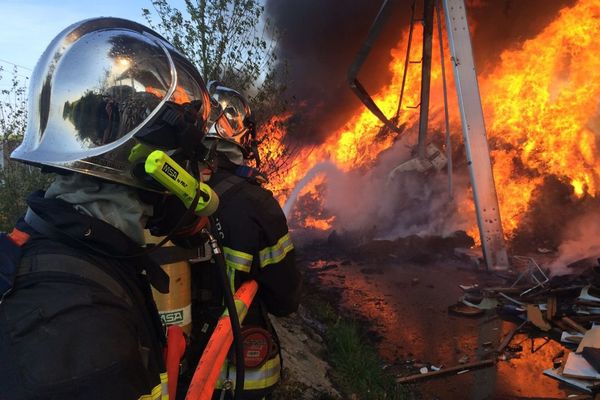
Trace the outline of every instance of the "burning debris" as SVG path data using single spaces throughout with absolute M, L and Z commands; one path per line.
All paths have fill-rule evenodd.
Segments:
M 504 233 L 512 252 L 537 255 L 543 263 L 527 258 L 511 258 L 516 274 L 466 287 L 460 302 L 443 312 L 492 320 L 498 316 L 515 325 L 499 339 L 485 340 L 475 354 L 460 349 L 448 367 L 424 373 L 430 377 L 469 370 L 459 366 L 461 360 L 473 368 L 495 365 L 500 369 L 504 360 L 518 365 L 526 349 L 539 355 L 566 346 L 561 369 L 547 369 L 546 374 L 565 380 L 573 378 L 572 367 L 582 367 L 583 351 L 567 352 L 600 321 L 600 300 L 592 299 L 600 286 L 598 262 L 600 255 L 600 164 L 598 157 L 599 136 L 600 61 L 598 43 L 592 39 L 600 34 L 600 0 L 536 1 L 512 2 L 475 1 L 469 3 L 478 65 L 483 65 L 478 78 Z M 405 61 L 422 59 L 421 43 L 414 43 L 406 59 L 408 28 L 399 33 L 391 57 L 386 74 L 390 82 L 376 84 L 373 99 L 386 116 L 396 115 L 395 123 L 402 128 L 401 133 L 389 129 L 382 135 L 382 123 L 369 110 L 355 109 L 340 94 L 339 86 L 310 104 L 327 111 L 318 120 L 313 108 L 302 134 L 282 131 L 278 135 L 289 143 L 300 143 L 299 151 L 289 170 L 269 183 L 285 207 L 295 231 L 316 233 L 321 241 L 311 243 L 320 264 L 310 271 L 319 278 L 340 279 L 351 293 L 351 274 L 360 275 L 366 283 L 383 280 L 381 271 L 392 265 L 427 265 L 455 260 L 455 248 L 466 248 L 464 255 L 479 241 L 464 146 L 453 143 L 450 161 L 454 166 L 453 172 L 434 166 L 410 168 L 418 133 L 421 78 L 417 67 L 408 70 L 404 83 L 403 72 Z M 445 154 L 444 127 L 440 57 L 433 52 L 428 141 Z M 364 295 L 359 290 L 350 307 L 360 308 L 367 315 L 376 315 L 387 307 L 380 297 Z M 406 302 L 415 301 L 408 292 L 425 296 L 424 276 L 405 277 L 398 284 Z M 461 143 L 456 95 L 449 94 L 451 142 Z M 484 22 L 499 18 L 515 21 L 526 18 L 523 29 L 510 24 L 509 33 L 493 40 L 494 25 Z M 413 343 L 431 345 L 419 336 L 427 322 L 418 319 L 415 326 L 402 326 Z M 273 155 L 281 151 L 282 142 L 273 142 Z M 327 106 L 340 96 L 340 109 Z M 378 68 L 366 69 L 365 83 Z M 454 183 L 453 191 L 447 190 L 449 173 Z M 404 97 L 400 111 L 397 100 L 402 89 Z M 427 297 L 416 314 L 421 319 Z M 279 17 L 284 11 L 270 2 Z M 342 265 L 336 258 L 345 258 L 349 265 Z M 448 43 L 442 38 L 442 46 L 448 53 Z M 378 288 L 361 289 L 378 292 Z
M 451 257 L 454 253 L 455 248 L 468 248 L 474 246 L 474 240 L 463 231 L 458 231 L 446 237 L 434 236 L 423 236 L 413 235 L 406 237 L 401 237 L 394 240 L 371 240 L 366 242 L 353 234 L 340 235 L 334 230 L 328 239 L 328 244 L 335 246 L 355 260 L 360 261 L 368 260 L 379 263 L 402 262 L 413 262 L 419 264 L 426 264 L 434 261 Z
M 450 307 L 448 312 L 468 317 L 480 317 L 493 312 L 505 320 L 514 323 L 514 327 L 492 351 L 487 352 L 482 362 L 487 362 L 490 355 L 499 362 L 521 357 L 523 340 L 544 338 L 539 348 L 552 340 L 565 347 L 554 359 L 554 363 L 543 370 L 544 374 L 589 393 L 597 393 L 600 386 L 600 365 L 597 361 L 600 350 L 600 307 L 600 260 L 596 260 L 595 265 L 575 274 L 549 277 L 546 271 L 537 264 L 534 259 L 527 257 L 520 257 L 513 260 L 513 264 L 518 266 L 511 284 L 486 286 L 474 284 L 460 286 L 464 294 L 456 305 Z M 533 353 L 536 347 L 531 347 Z
M 598 102 L 600 87 L 595 75 L 600 68 L 595 41 L 589 39 L 600 34 L 599 3 L 591 0 L 537 1 L 524 3 L 513 1 L 498 2 L 482 1 L 468 3 L 477 65 L 482 66 L 479 81 L 503 226 L 515 251 L 522 252 L 533 248 L 558 249 L 565 238 L 564 230 L 571 220 L 581 217 L 595 204 L 600 180 L 600 165 L 597 161 Z M 419 103 L 420 85 L 419 68 L 408 69 L 403 104 L 397 123 L 405 127 L 401 138 L 395 133 L 380 135 L 382 123 L 367 110 L 356 108 L 356 102 L 342 80 L 355 49 L 343 53 L 338 60 L 313 66 L 306 56 L 306 26 L 297 26 L 291 17 L 299 14 L 324 15 L 341 12 L 338 8 L 309 0 L 294 8 L 268 2 L 267 11 L 286 28 L 285 39 L 280 42 L 280 54 L 304 59 L 302 70 L 337 78 L 318 80 L 321 89 L 297 91 L 299 103 L 310 105 L 308 115 L 302 106 L 266 124 L 265 129 L 277 125 L 268 135 L 278 138 L 265 144 L 263 159 L 276 157 L 292 145 L 297 150 L 282 174 L 272 178 L 270 186 L 288 210 L 296 229 L 365 231 L 377 224 L 377 237 L 389 239 L 409 235 L 447 235 L 459 229 L 478 239 L 463 146 L 453 145 L 454 189 L 452 198 L 446 188 L 448 177 L 444 170 L 415 179 L 413 172 L 398 174 L 391 184 L 385 180 L 396 166 L 410 160 L 417 134 L 418 110 L 409 108 Z M 404 22 L 386 30 L 379 47 L 374 48 L 373 60 L 387 60 L 367 66 L 361 77 L 375 94 L 374 100 L 386 115 L 394 115 L 397 107 L 407 44 L 407 11 L 398 6 L 394 11 Z M 434 51 L 431 76 L 430 140 L 444 153 L 442 91 L 439 54 Z M 373 5 L 351 5 L 330 29 L 347 32 L 342 41 L 359 44 L 366 32 L 369 18 L 355 19 L 355 15 L 374 15 L 377 10 Z M 449 93 L 451 131 L 454 143 L 461 143 L 456 97 Z M 314 50 L 318 53 L 333 55 L 332 48 L 345 49 L 337 35 L 330 35 Z M 496 25 L 484 22 L 499 19 L 523 22 L 498 32 Z M 420 43 L 413 43 L 409 60 L 420 60 Z M 290 122 L 294 129 L 287 132 L 281 119 Z M 298 119 L 305 121 L 300 134 L 296 123 Z M 393 41 L 395 49 L 386 56 L 387 49 Z M 416 27 L 415 38 L 420 38 L 420 27 Z M 309 19 L 310 23 L 319 24 L 319 19 Z

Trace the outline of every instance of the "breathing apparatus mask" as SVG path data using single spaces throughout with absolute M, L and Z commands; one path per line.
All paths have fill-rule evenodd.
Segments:
M 246 160 L 255 160 L 257 169 L 260 165 L 258 149 L 258 143 L 255 122 L 249 105 L 246 99 L 238 92 L 225 86 L 221 83 L 217 81 L 210 81 L 207 86 L 211 99 L 211 111 L 208 117 L 206 138 L 214 140 L 227 142 L 237 146 Z

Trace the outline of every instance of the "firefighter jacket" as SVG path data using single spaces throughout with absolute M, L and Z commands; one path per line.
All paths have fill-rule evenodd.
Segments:
M 79 213 L 70 204 L 58 199 L 44 199 L 41 191 L 28 198 L 29 207 L 53 229 L 67 234 L 71 240 L 61 240 L 41 234 L 21 220 L 16 227 L 30 235 L 29 240 L 21 247 L 22 254 L 13 290 L 0 305 L 0 399 L 96 399 L 100 400 L 167 399 L 167 381 L 162 354 L 165 341 L 163 331 L 148 283 L 148 277 L 164 288 L 168 283 L 156 268 L 161 269 L 145 256 L 119 259 L 94 254 L 89 246 L 115 256 L 124 256 L 141 253 L 142 249 L 118 229 L 98 219 Z
M 235 166 L 231 164 L 222 165 L 221 159 L 220 168 L 211 178 L 208 183 L 220 196 L 220 205 L 214 217 L 214 230 L 222 247 L 231 286 L 234 291 L 246 280 L 255 279 L 259 285 L 257 296 L 250 308 L 242 327 L 257 326 L 268 329 L 274 336 L 277 342 L 276 335 L 267 316 L 267 312 L 277 316 L 285 316 L 297 310 L 299 302 L 301 281 L 300 274 L 295 265 L 294 249 L 288 230 L 286 218 L 271 192 L 261 187 L 255 180 L 248 178 L 233 180 Z M 222 310 L 222 293 L 215 297 L 215 288 L 220 287 L 216 280 L 216 272 L 209 276 L 210 267 L 194 267 L 192 269 L 193 293 L 193 323 L 196 339 L 202 337 L 202 332 L 197 332 L 207 327 L 200 320 L 218 317 Z M 244 399 L 260 398 L 269 392 L 280 379 L 281 365 L 280 352 L 276 351 L 261 367 L 245 369 Z M 230 361 L 226 361 L 216 388 L 222 387 L 224 380 L 235 384 L 235 368 Z M 215 309 L 210 317 L 210 304 L 201 299 L 212 299 Z

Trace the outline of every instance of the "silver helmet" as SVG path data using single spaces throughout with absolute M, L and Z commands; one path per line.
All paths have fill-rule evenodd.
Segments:
M 217 81 L 210 81 L 207 86 L 212 101 L 211 112 L 208 123 L 209 127 L 206 137 L 216 139 L 224 140 L 238 146 L 242 152 L 245 158 L 253 158 L 257 155 L 256 150 L 256 146 L 254 124 L 251 111 L 247 101 L 239 92 L 225 86 Z
M 11 155 L 13 159 L 40 166 L 47 166 L 78 172 L 137 187 L 152 189 L 151 185 L 136 174 L 140 163 L 153 148 L 167 149 L 174 155 L 184 147 L 177 139 L 178 131 L 161 129 L 167 112 L 175 107 L 186 113 L 188 119 L 201 128 L 197 132 L 201 137 L 210 111 L 210 99 L 201 75 L 193 65 L 160 35 L 146 27 L 131 21 L 115 18 L 95 18 L 76 23 L 63 30 L 49 45 L 36 65 L 30 83 L 27 127 L 23 142 Z

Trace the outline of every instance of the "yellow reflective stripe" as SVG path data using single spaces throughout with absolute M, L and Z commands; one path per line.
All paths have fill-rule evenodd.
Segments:
M 168 389 L 168 380 L 167 373 L 160 373 L 160 379 L 161 383 L 157 385 L 152 389 L 150 394 L 140 396 L 137 400 L 169 400 Z
M 253 259 L 253 256 L 250 254 L 235 250 L 227 247 L 223 247 L 223 251 L 226 262 L 229 267 L 243 272 L 250 272 L 251 267 Z
M 244 319 L 247 313 L 248 309 L 243 301 L 238 299 L 234 299 L 235 304 L 237 313 L 240 320 L 240 321 Z M 223 313 L 221 318 L 228 318 L 229 316 L 229 312 L 227 308 Z
M 280 262 L 294 247 L 288 232 L 285 235 L 280 238 L 276 244 L 270 247 L 267 247 L 259 251 L 260 264 L 261 268 L 266 266 L 270 264 L 274 264 Z
M 270 387 L 276 384 L 280 379 L 280 359 L 278 354 L 277 356 L 269 360 L 259 368 L 255 369 L 246 368 L 245 371 L 244 390 L 257 390 Z M 218 389 L 222 388 L 227 372 L 227 368 L 224 364 L 219 378 L 215 387 Z M 235 370 L 235 366 L 231 365 L 229 367 L 229 380 L 232 381 L 234 388 L 236 375 Z
M 161 386 L 162 395 L 161 400 L 169 400 L 168 381 L 168 374 L 165 372 L 160 374 Z

